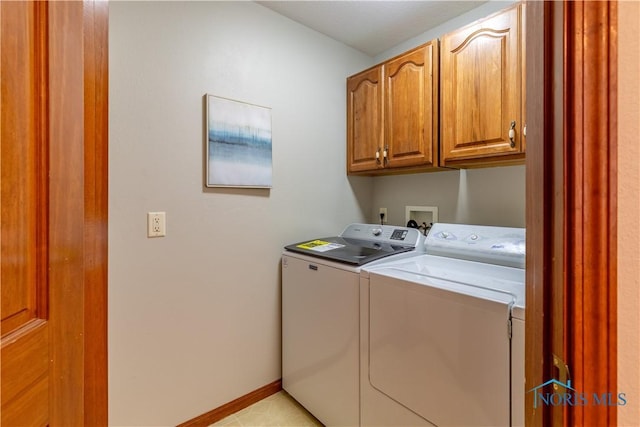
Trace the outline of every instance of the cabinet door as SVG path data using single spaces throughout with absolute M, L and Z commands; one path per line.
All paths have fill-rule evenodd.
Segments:
M 438 79 L 437 72 L 438 50 L 437 41 L 432 41 L 424 45 L 390 61 L 385 64 L 385 115 L 384 119 L 385 135 L 385 149 L 389 167 L 421 166 L 437 164 L 437 116 L 437 85 Z
M 382 65 L 377 67 L 364 71 L 347 79 L 347 173 L 371 171 L 382 168 L 383 131 L 382 122 L 383 118 L 382 105 L 383 82 L 382 75 Z
M 520 13 L 521 9 L 519 5 L 487 19 L 442 37 L 442 90 L 441 95 L 442 123 L 442 156 L 445 162 L 449 160 L 466 159 L 517 153 L 521 153 L 521 116 Z M 513 124 L 515 135 L 512 141 L 508 136 Z

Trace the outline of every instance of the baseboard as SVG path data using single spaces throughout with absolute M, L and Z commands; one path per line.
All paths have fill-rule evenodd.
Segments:
M 282 390 L 282 380 L 278 379 L 272 383 L 266 385 L 217 408 L 178 425 L 177 427 L 206 427 L 263 399 Z

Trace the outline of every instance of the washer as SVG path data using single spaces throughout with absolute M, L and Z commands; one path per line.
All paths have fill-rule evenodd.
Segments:
M 282 370 L 283 388 L 326 426 L 360 426 L 359 335 L 359 279 L 362 265 L 380 265 L 395 259 L 402 259 L 424 253 L 424 237 L 417 229 L 369 224 L 350 224 L 339 236 L 314 239 L 286 246 L 282 258 Z
M 361 316 L 361 426 L 507 426 L 524 425 L 524 383 L 525 229 L 438 223 L 433 226 L 426 240 L 426 254 L 377 266 L 363 267 L 360 280 Z

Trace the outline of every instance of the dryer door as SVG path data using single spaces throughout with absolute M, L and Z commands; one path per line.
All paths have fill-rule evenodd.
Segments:
M 514 299 L 508 294 L 474 288 L 466 285 L 390 270 L 382 269 L 370 275 L 370 340 L 369 379 L 372 386 L 425 419 L 439 426 L 508 426 L 510 422 L 510 349 L 509 326 L 510 306 Z

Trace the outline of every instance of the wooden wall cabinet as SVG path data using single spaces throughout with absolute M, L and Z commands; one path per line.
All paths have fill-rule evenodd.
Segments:
M 441 155 L 444 166 L 459 167 L 486 166 L 496 164 L 523 163 L 525 146 L 524 137 L 524 93 L 523 88 L 524 76 L 524 27 L 523 22 L 524 6 L 520 4 L 463 28 L 445 35 L 441 38 Z
M 376 66 L 347 78 L 347 173 L 369 175 L 431 170 L 438 167 L 438 41 L 434 40 Z

